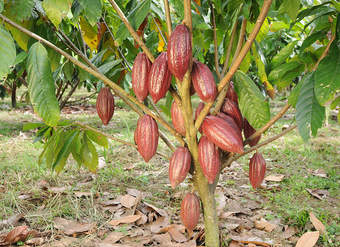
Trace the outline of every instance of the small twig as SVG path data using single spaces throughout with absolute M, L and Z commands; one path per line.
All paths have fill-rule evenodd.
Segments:
M 231 55 L 232 47 L 236 34 L 238 22 L 236 19 L 234 26 L 232 30 L 231 36 L 229 41 L 226 54 L 226 58 L 223 69 L 221 74 L 222 78 L 224 76 L 226 71 L 228 67 L 229 61 Z
M 76 82 L 69 92 L 63 100 L 60 105 L 60 109 L 63 109 L 70 98 L 75 91 L 78 86 L 80 82 L 79 78 L 78 77 Z
M 315 71 L 318 67 L 319 64 L 323 58 L 327 55 L 329 50 L 332 43 L 335 39 L 335 35 L 334 33 L 328 44 L 326 48 L 322 54 L 313 68 L 313 71 Z
M 154 17 L 152 15 L 152 18 L 161 36 L 165 44 L 166 46 L 167 44 L 167 40 L 164 35 L 162 31 Z
M 235 53 L 233 57 L 232 63 L 232 65 L 238 56 L 243 44 L 246 31 L 247 19 L 245 18 L 243 18 L 240 32 L 239 37 L 238 43 L 236 49 Z
M 79 29 L 82 42 L 83 46 L 83 53 L 86 58 L 87 58 L 86 44 L 82 34 L 81 28 L 79 22 L 78 24 L 78 29 Z
M 172 32 L 172 25 L 170 11 L 169 4 L 168 0 L 164 0 L 164 4 L 165 10 L 166 20 L 168 33 L 168 37 L 170 37 Z
M 218 55 L 218 44 L 217 39 L 216 26 L 214 10 L 213 4 L 210 1 L 210 5 L 212 20 L 213 29 L 214 43 L 214 51 L 215 67 L 216 73 L 219 80 L 221 80 L 221 75 L 219 66 Z

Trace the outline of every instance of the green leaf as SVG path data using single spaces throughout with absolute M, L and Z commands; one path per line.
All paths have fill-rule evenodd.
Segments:
M 27 130 L 37 129 L 35 128 L 46 126 L 44 123 L 26 123 L 28 124 L 24 124 L 23 127 L 23 131 L 29 131 Z
M 43 7 L 48 17 L 55 26 L 58 27 L 64 17 L 66 17 L 69 12 L 71 8 L 72 2 L 72 0 L 44 0 L 42 4 Z
M 137 30 L 149 12 L 150 8 L 151 0 L 144 0 L 146 1 L 141 1 L 131 12 L 127 17 L 130 23 L 133 27 L 136 31 Z M 129 36 L 129 32 L 126 27 L 124 23 L 121 23 L 116 34 L 116 39 L 119 40 L 119 44 L 120 43 Z
M 65 165 L 69 155 L 71 151 L 71 145 L 74 139 L 79 133 L 80 132 L 76 130 L 72 130 L 68 132 L 62 134 L 66 136 L 65 137 L 64 142 L 62 147 L 58 153 L 53 163 L 52 168 L 59 172 L 62 170 Z
M 6 2 L 8 2 L 8 6 L 6 3 L 6 11 L 8 8 L 8 12 L 9 16 L 13 16 L 16 20 L 16 21 L 21 22 L 30 18 L 31 17 L 33 8 L 35 4 L 34 0 L 13 0 L 9 1 Z
M 319 31 L 312 34 L 305 39 L 302 44 L 300 49 L 301 51 L 301 52 L 305 49 L 307 48 L 315 42 L 315 41 L 324 39 L 326 36 L 326 31 L 322 30 L 323 31 Z
M 281 6 L 280 5 L 279 13 L 287 13 L 290 18 L 294 21 L 296 18 L 298 14 L 300 7 L 300 0 L 284 0 Z
M 337 106 L 340 106 L 340 96 L 338 96 L 338 97 L 334 99 L 335 100 L 331 103 L 330 107 L 332 110 L 336 109 Z
M 99 133 L 93 131 L 87 130 L 85 132 L 88 137 L 94 142 L 101 146 L 106 147 L 104 148 L 108 148 L 108 143 L 109 145 L 107 137 Z
M 275 82 L 275 81 L 279 81 L 287 72 L 297 69 L 297 68 L 302 65 L 299 62 L 295 61 L 290 61 L 292 62 L 285 63 L 279 66 L 273 70 L 269 73 L 268 78 L 269 80 Z
M 22 62 L 27 58 L 28 54 L 25 52 L 23 51 L 19 53 L 16 57 L 14 64 L 16 65 Z
M 4 9 L 4 0 L 0 0 L 0 14 Z
M 92 142 L 87 138 L 86 134 L 84 134 L 83 143 L 82 142 L 81 153 L 81 157 L 83 161 L 85 166 L 92 172 L 96 172 L 96 169 L 98 165 L 98 155 L 96 150 Z
M 71 153 L 73 158 L 77 163 L 80 168 L 83 163 L 83 161 L 81 155 L 81 147 L 82 132 L 74 138 L 74 139 L 71 145 Z
M 300 93 L 302 86 L 304 83 L 306 79 L 307 78 L 309 77 L 305 76 L 303 78 L 295 87 L 291 92 L 288 98 L 288 103 L 291 105 L 295 108 L 296 106 L 297 100 L 298 102 L 298 97 Z
M 260 128 L 270 120 L 270 113 L 269 104 L 259 89 L 256 85 L 246 74 L 241 71 L 237 71 L 235 74 L 235 89 L 239 97 L 239 106 L 242 114 L 249 122 L 255 129 Z
M 320 105 L 317 100 L 314 93 L 314 76 L 315 76 L 314 72 L 305 76 L 303 85 L 302 85 L 296 106 L 296 119 L 300 135 L 306 142 L 310 137 L 310 131 L 314 137 L 317 133 L 317 131 L 322 125 L 322 123 L 325 117 L 325 108 Z
M 315 76 L 315 93 L 318 100 L 321 105 L 325 105 L 329 101 L 333 99 L 336 92 L 336 90 L 340 89 L 340 48 L 333 44 L 332 45 L 328 55 L 321 61 L 316 71 Z
M 273 57 L 272 62 L 274 68 L 275 68 L 286 61 L 288 57 L 292 54 L 294 48 L 297 43 L 297 41 L 295 41 L 290 43 L 282 49 L 281 50 L 280 52 Z
M 249 70 L 251 63 L 251 57 L 250 52 L 248 52 L 240 65 L 239 69 L 243 72 L 245 73 Z
M 16 56 L 16 49 L 14 41 L 10 33 L 1 25 L 0 26 L 0 75 L 0 79 L 5 76 L 7 75 L 10 70 L 10 67 L 14 64 Z
M 29 84 L 29 88 L 28 86 L 31 102 L 35 112 L 43 119 L 45 123 L 51 126 L 56 126 L 60 118 L 60 111 L 58 102 L 55 95 L 55 87 L 52 75 L 50 64 L 48 58 L 47 52 L 43 45 L 37 42 L 30 48 L 27 60 L 27 66 L 26 64 L 28 75 L 27 80 Z
M 102 13 L 102 5 L 101 0 L 78 0 L 79 4 L 83 7 L 85 15 L 90 24 L 93 26 L 95 25 Z

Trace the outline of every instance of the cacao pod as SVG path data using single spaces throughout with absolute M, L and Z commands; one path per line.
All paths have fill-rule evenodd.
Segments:
M 201 168 L 204 175 L 207 179 L 209 184 L 213 184 L 217 174 L 219 173 L 221 165 L 220 160 L 220 155 L 218 147 L 215 144 L 208 140 L 207 136 L 202 136 L 200 139 L 198 146 L 198 156 Z
M 260 186 L 263 180 L 264 180 L 266 169 L 266 163 L 263 157 L 260 153 L 256 152 L 250 160 L 249 165 L 249 179 L 252 186 L 255 189 Z
M 238 107 L 238 97 L 235 91 L 233 82 L 231 81 L 230 81 L 226 96 L 228 98 L 234 102 L 235 102 L 235 103 Z
M 245 117 L 244 120 L 244 133 L 245 139 L 247 139 L 256 132 L 256 128 L 255 130 L 249 123 Z M 257 144 L 260 140 L 261 139 L 261 135 L 257 137 L 249 142 L 250 147 L 251 146 L 253 146 L 257 145 Z
M 234 119 L 240 130 L 244 129 L 243 128 L 243 118 L 241 113 L 239 109 L 237 104 L 230 99 L 229 98 L 225 98 L 225 100 L 222 106 L 221 111 L 230 116 Z
M 140 102 L 144 101 L 148 94 L 148 78 L 150 71 L 151 67 L 151 63 L 147 56 L 143 53 L 139 53 L 136 58 L 133 65 L 132 72 L 132 87 L 135 94 L 137 98 Z
M 200 102 L 197 108 L 196 107 L 195 116 L 195 121 L 196 121 L 199 115 L 203 109 L 205 105 L 203 102 Z M 202 124 L 199 129 L 199 132 L 202 133 Z
M 97 113 L 104 125 L 107 125 L 111 119 L 113 115 L 114 111 L 114 98 L 109 88 L 105 87 L 101 89 L 97 97 L 96 103 L 96 107 Z
M 193 193 L 187 193 L 183 199 L 181 205 L 181 209 L 180 214 L 182 222 L 190 234 L 192 232 L 196 226 L 199 220 L 200 214 L 200 202 L 197 196 Z
M 229 125 L 231 125 L 233 129 L 237 130 L 240 136 L 242 136 L 242 132 L 238 126 L 233 118 L 228 115 L 224 114 L 226 113 L 219 112 L 216 116 L 220 117 L 221 118 L 229 123 Z
M 216 116 L 207 116 L 203 122 L 202 127 L 203 132 L 208 138 L 212 142 L 223 150 L 230 152 L 239 153 L 239 154 L 243 153 L 243 146 L 242 137 L 237 129 L 233 128 L 228 122 L 221 118 Z
M 174 188 L 183 181 L 186 177 L 190 169 L 191 163 L 191 155 L 189 151 L 186 147 L 178 147 L 170 159 L 169 172 L 169 178 L 172 188 Z
M 135 131 L 135 141 L 137 145 L 137 148 L 139 152 L 145 161 L 146 162 L 147 162 L 153 157 L 156 152 L 158 146 L 158 142 L 159 136 L 158 126 L 156 122 L 152 117 L 148 115 L 143 115 L 145 116 L 140 117 L 137 123 L 137 127 Z
M 175 101 L 172 103 L 171 110 L 171 117 L 173 124 L 174 127 L 176 131 L 180 133 L 181 135 L 185 136 L 186 132 L 184 123 L 184 119 L 181 111 L 180 108 Z
M 156 103 L 162 98 L 165 96 L 170 87 L 171 81 L 171 73 L 169 69 L 168 68 L 167 57 L 167 53 L 163 52 L 156 58 L 156 59 L 152 65 L 150 70 L 148 87 L 149 93 L 153 99 L 154 103 Z
M 210 102 L 214 101 L 217 94 L 217 90 L 215 82 L 213 75 L 208 66 L 198 61 L 194 61 L 192 71 L 192 82 L 194 86 L 195 91 L 202 101 L 206 102 Z
M 173 75 L 181 81 L 182 81 L 185 74 L 188 69 L 192 55 L 192 48 L 191 37 L 190 33 L 188 29 L 184 24 L 181 24 L 176 26 L 170 37 L 168 44 L 167 57 L 168 55 L 168 65 L 169 69 Z

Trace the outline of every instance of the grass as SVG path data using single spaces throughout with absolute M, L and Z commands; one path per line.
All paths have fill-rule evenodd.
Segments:
M 37 165 L 37 159 L 44 146 L 39 142 L 33 143 L 34 137 L 34 131 L 22 133 L 22 124 L 26 122 L 33 122 L 38 120 L 33 113 L 20 110 L 0 111 L 0 209 L 0 220 L 5 219 L 14 214 L 23 213 L 31 228 L 42 230 L 53 230 L 53 218 L 60 217 L 103 223 L 109 220 L 114 216 L 102 211 L 98 205 L 98 201 L 113 198 L 120 194 L 124 194 L 127 188 L 134 188 L 152 193 L 146 200 L 173 213 L 178 213 L 180 200 L 172 200 L 171 195 L 179 191 L 170 189 L 167 176 L 168 162 L 159 157 L 154 157 L 149 163 L 145 163 L 134 149 L 115 143 L 111 143 L 108 151 L 98 147 L 99 156 L 108 164 L 94 175 L 82 168 L 78 169 L 74 161 L 70 160 L 65 170 L 58 175 L 54 173 L 44 165 Z M 268 174 L 284 174 L 285 178 L 278 187 L 271 190 L 260 190 L 256 192 L 263 198 L 262 207 L 271 211 L 266 216 L 267 221 L 279 217 L 285 224 L 297 226 L 301 233 L 309 229 L 309 212 L 313 212 L 327 226 L 327 234 L 320 239 L 320 246 L 334 246 L 329 240 L 335 243 L 335 238 L 340 235 L 340 226 L 339 212 L 337 206 L 339 202 L 340 160 L 339 148 L 340 144 L 340 126 L 336 123 L 330 120 L 330 126 L 322 128 L 316 137 L 308 143 L 304 143 L 295 130 L 286 136 L 276 141 L 260 150 L 267 161 Z M 84 112 L 80 111 L 76 113 L 62 115 L 63 118 L 80 121 L 98 128 L 119 138 L 133 142 L 133 134 L 138 116 L 134 113 L 123 109 L 124 103 L 118 100 L 114 117 L 108 126 L 103 128 L 93 108 L 86 108 Z M 265 134 L 269 136 L 279 133 L 284 125 L 292 123 L 292 111 L 290 111 L 287 118 L 281 120 Z M 319 200 L 311 196 L 306 189 L 314 189 L 327 190 L 330 196 L 324 200 Z M 56 194 L 43 190 L 38 186 L 42 181 L 46 181 L 50 187 L 66 187 L 64 193 Z M 231 187 L 238 188 L 243 182 L 232 180 L 219 181 L 225 187 Z M 240 158 L 238 162 L 243 166 L 242 172 L 247 175 L 248 161 L 252 154 Z M 314 176 L 312 172 L 321 168 L 327 173 L 327 178 Z M 81 191 L 92 192 L 89 197 L 75 197 L 75 191 Z M 161 141 L 158 151 L 170 155 L 169 151 Z M 274 111 L 280 109 L 281 102 L 275 102 Z M 10 104 L 7 99 L 0 104 Z M 28 195 L 29 199 L 19 199 Z M 93 99 L 90 104 L 94 105 Z

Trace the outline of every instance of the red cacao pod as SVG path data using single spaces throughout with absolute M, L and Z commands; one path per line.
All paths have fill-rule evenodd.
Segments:
M 114 98 L 109 88 L 105 87 L 101 89 L 97 97 L 96 103 L 96 107 L 97 113 L 104 125 L 107 125 L 111 119 L 113 115 L 114 111 Z
M 255 130 L 249 123 L 245 117 L 244 120 L 244 135 L 246 140 L 248 138 L 256 132 L 256 128 Z M 253 146 L 257 145 L 257 144 L 261 138 L 261 135 L 257 137 L 249 142 L 250 147 L 251 146 Z
M 208 140 L 207 136 L 202 136 L 200 139 L 198 146 L 198 157 L 202 171 L 204 175 L 207 179 L 209 184 L 213 184 L 217 174 L 219 173 L 221 165 L 220 160 L 220 155 L 218 147 L 215 144 Z
M 191 163 L 191 155 L 189 151 L 186 147 L 178 147 L 170 159 L 169 172 L 169 178 L 172 188 L 174 188 L 183 181 L 186 177 L 190 169 Z
M 181 135 L 185 136 L 186 132 L 184 123 L 184 119 L 181 111 L 180 108 L 175 101 L 172 103 L 171 110 L 171 117 L 175 130 L 181 134 Z
M 135 141 L 137 145 L 137 148 L 139 152 L 145 161 L 146 162 L 147 162 L 153 157 L 156 152 L 158 146 L 158 142 L 159 136 L 158 126 L 156 122 L 152 117 L 148 115 L 144 115 L 143 117 L 139 118 L 135 132 Z
M 142 53 L 139 53 L 136 58 L 133 65 L 132 72 L 132 87 L 135 94 L 137 98 L 140 102 L 144 101 L 148 94 L 148 77 L 150 72 L 151 66 L 152 65 L 146 54 Z
M 200 102 L 197 108 L 196 107 L 195 116 L 195 121 L 196 121 L 199 115 L 203 109 L 205 105 L 203 102 Z M 199 131 L 201 134 L 202 132 L 202 126 L 200 126 Z
M 233 118 L 228 115 L 224 114 L 226 113 L 219 112 L 216 116 L 220 117 L 221 118 L 229 123 L 229 125 L 231 125 L 233 129 L 237 130 L 239 135 L 242 137 L 242 132 L 238 126 Z
M 208 66 L 200 62 L 196 61 L 194 61 L 192 71 L 192 82 L 194 86 L 195 91 L 202 101 L 206 102 L 210 102 L 214 101 L 217 94 L 217 90 L 215 82 L 213 75 Z
M 167 57 L 167 53 L 163 52 L 158 56 L 154 62 L 151 67 L 149 78 L 148 87 L 149 93 L 153 99 L 154 103 L 156 103 L 162 98 L 165 96 L 170 87 L 171 81 L 171 73 L 169 69 L 168 68 Z
M 238 107 L 238 97 L 235 91 L 233 82 L 231 81 L 230 81 L 226 96 L 228 98 L 234 102 L 235 102 Z
M 212 142 L 223 150 L 230 152 L 238 153 L 240 154 L 244 152 L 243 147 L 242 137 L 237 129 L 233 128 L 228 122 L 221 118 L 216 116 L 207 116 L 203 122 L 202 127 L 203 132 L 208 138 Z
M 243 118 L 238 106 L 235 102 L 228 98 L 225 98 L 225 100 L 222 106 L 221 111 L 230 116 L 234 119 L 236 123 L 241 130 L 243 129 Z
M 168 65 L 169 69 L 173 75 L 181 81 L 182 81 L 185 74 L 188 69 L 191 57 L 192 57 L 192 50 L 191 37 L 190 33 L 188 29 L 184 24 L 180 24 L 175 28 L 170 37 L 168 44 L 167 57 L 168 55 Z
M 180 214 L 182 222 L 190 234 L 193 231 L 197 224 L 199 220 L 200 214 L 200 202 L 197 196 L 193 193 L 187 193 L 185 197 L 183 199 L 181 205 L 181 209 Z
M 264 180 L 266 169 L 266 163 L 263 157 L 260 153 L 256 152 L 250 160 L 249 165 L 249 179 L 252 186 L 255 189 L 260 186 L 263 180 Z

